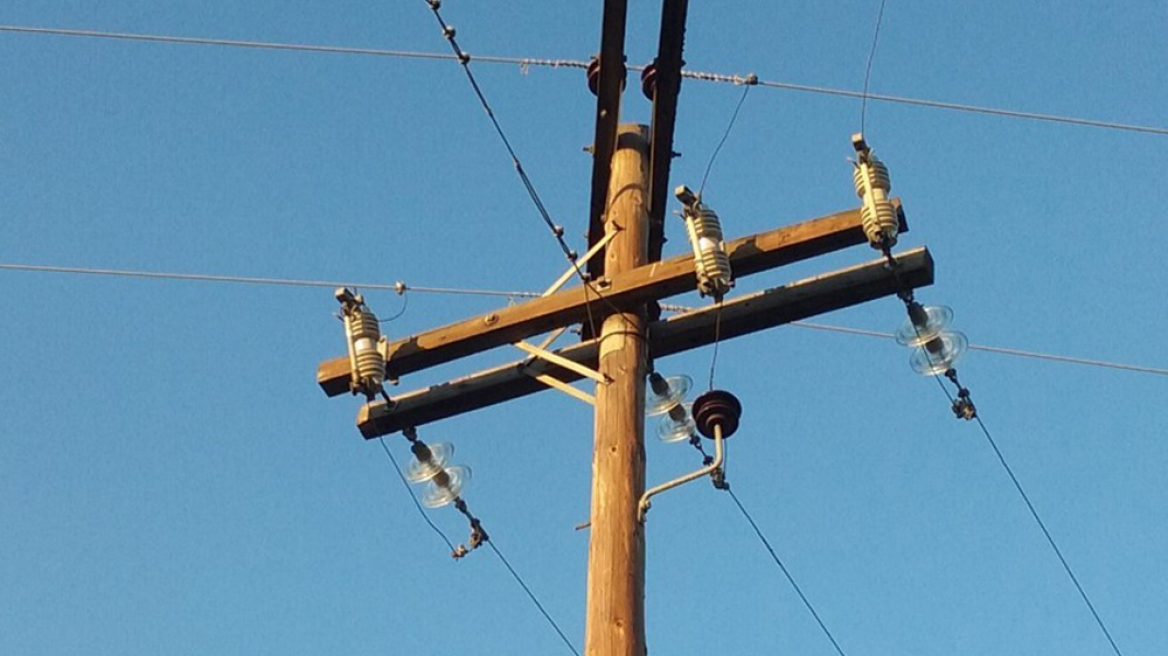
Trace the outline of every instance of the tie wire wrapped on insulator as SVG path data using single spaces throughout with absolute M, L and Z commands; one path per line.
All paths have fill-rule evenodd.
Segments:
M 857 159 L 854 163 L 854 183 L 857 195 L 863 202 L 861 213 L 863 230 L 872 247 L 878 249 L 888 249 L 896 244 L 899 226 L 897 213 L 889 197 L 891 185 L 889 173 L 885 164 L 878 159 L 865 141 L 862 134 L 854 134 L 851 141 L 857 153 Z
M 701 202 L 701 198 L 683 184 L 675 190 L 675 195 L 684 206 L 683 217 L 693 252 L 699 292 L 702 296 L 709 296 L 720 302 L 733 285 L 732 273 L 728 255 L 725 250 L 723 232 L 718 215 L 707 205 Z
M 342 287 L 336 290 L 335 296 L 342 307 L 342 319 L 345 329 L 350 365 L 350 391 L 354 394 L 363 393 L 370 402 L 378 395 L 385 395 L 384 388 L 386 369 L 385 361 L 379 345 L 382 339 L 378 320 L 376 316 L 365 304 L 363 296 Z

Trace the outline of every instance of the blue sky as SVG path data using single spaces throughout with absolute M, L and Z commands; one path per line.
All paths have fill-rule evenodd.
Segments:
M 0 654 L 310 654 L 567 653 L 491 552 L 453 562 L 413 508 L 382 451 L 353 428 L 356 398 L 326 399 L 314 383 L 315 364 L 345 349 L 331 290 L 0 271 L 0 409 Z M 0 263 L 541 291 L 565 266 L 455 63 L 0 33 Z M 889 341 L 785 327 L 722 344 L 715 380 L 744 402 L 743 426 L 730 444 L 729 479 L 847 654 L 1104 654 L 1111 650 L 976 426 L 954 420 L 936 384 L 909 371 L 908 352 Z M 937 283 L 918 298 L 948 305 L 973 343 L 1168 368 L 1162 136 L 870 102 L 866 135 L 888 166 L 911 225 L 903 246 L 928 245 L 937 261 Z M 1166 378 L 972 352 L 958 366 L 986 422 L 1125 655 L 1168 652 Z M 1168 114 L 1168 7 L 1162 2 L 889 2 L 871 82 L 880 93 L 1162 127 Z M 582 647 L 587 534 L 572 529 L 588 515 L 592 412 L 583 403 L 551 391 L 421 428 L 423 440 L 452 442 L 476 475 L 464 498 L 576 646 Z M 651 653 L 835 653 L 730 501 L 702 481 L 659 498 L 648 521 L 647 630 Z M 753 88 L 705 190 L 733 237 L 856 206 L 847 159 L 860 112 L 858 100 Z M 424 2 L 7 2 L 2 24 L 443 52 L 447 46 Z M 878 3 L 841 0 L 796 4 L 751 1 L 732 4 L 692 3 L 685 56 L 691 69 L 859 90 Z M 553 216 L 579 246 L 586 221 L 593 101 L 580 71 L 476 64 L 477 76 Z M 585 59 L 598 49 L 601 3 L 447 3 L 442 10 L 471 54 Z M 697 185 L 742 88 L 687 80 L 682 87 L 673 182 Z M 507 299 L 411 294 L 407 311 L 384 329 L 396 338 L 492 309 Z M 860 247 L 742 280 L 737 294 L 872 260 Z M 632 3 L 627 37 L 630 64 L 647 64 L 656 50 L 659 3 Z M 819 318 L 822 323 L 891 332 L 904 312 L 893 298 Z M 502 349 L 405 378 L 403 392 L 518 358 Z M 650 483 L 697 467 L 692 450 L 648 441 Z M 659 370 L 706 378 L 712 353 L 706 348 L 658 362 Z M 449 507 L 430 515 L 453 539 L 466 540 L 466 523 Z M 648 122 L 650 106 L 630 83 L 624 120 Z M 383 318 L 397 313 L 404 299 L 372 290 L 367 300 Z M 667 256 L 686 250 L 679 222 L 671 218 Z M 387 443 L 404 463 L 405 441 L 394 435 Z M 695 293 L 671 301 L 698 306 Z

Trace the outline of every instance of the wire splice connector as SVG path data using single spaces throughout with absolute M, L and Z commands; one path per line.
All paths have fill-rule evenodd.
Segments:
M 352 293 L 348 288 L 340 287 L 335 292 L 335 296 L 342 308 L 342 320 L 344 324 L 350 363 L 350 390 L 354 395 L 360 393 L 365 395 L 368 401 L 372 401 L 378 394 L 385 395 L 383 384 L 385 380 L 386 366 L 378 343 L 382 340 L 378 319 L 365 305 L 363 295 Z
M 891 184 L 888 170 L 885 164 L 877 158 L 860 133 L 853 135 L 852 142 L 857 154 L 857 160 L 854 164 L 854 183 L 857 195 L 863 202 L 861 213 L 863 230 L 872 247 L 878 249 L 888 249 L 896 244 L 899 227 L 897 212 L 889 198 Z
M 722 229 L 718 215 L 708 206 L 701 202 L 701 198 L 683 184 L 675 190 L 675 196 L 685 207 L 683 215 L 693 252 L 699 292 L 702 296 L 711 296 L 717 301 L 721 301 L 723 297 L 733 286 L 733 278 L 728 255 L 725 250 Z

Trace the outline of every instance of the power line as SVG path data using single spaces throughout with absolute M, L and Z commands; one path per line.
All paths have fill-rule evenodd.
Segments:
M 8 32 L 34 34 L 234 47 L 417 59 L 446 60 L 457 60 L 456 56 L 439 53 L 420 52 L 287 43 L 182 37 L 150 34 L 32 27 L 13 25 L 0 25 L 0 32 Z M 1168 136 L 1168 128 L 1119 123 L 1068 116 L 1015 110 L 882 94 L 867 93 L 867 100 L 1004 117 L 1075 125 L 1080 126 Z M 769 88 L 806 93 L 861 99 L 865 97 L 864 92 L 828 87 L 763 80 L 751 76 L 682 70 L 681 77 L 702 81 L 739 85 L 756 84 Z M 528 58 L 475 55 L 473 60 L 484 63 L 520 66 L 524 70 L 535 67 L 586 69 L 589 62 L 581 60 Z M 630 71 L 642 71 L 643 66 L 627 66 Z
M 486 543 L 492 550 L 523 589 L 540 612 L 558 634 L 568 648 L 575 656 L 579 656 L 578 652 L 568 639 L 555 621 L 547 612 L 542 604 L 500 551 L 491 539 L 487 539 Z M 377 440 L 381 445 L 419 514 L 427 524 L 444 542 L 452 554 L 458 553 L 456 548 L 443 531 L 437 527 L 425 512 L 410 488 L 409 484 L 391 451 L 385 443 L 384 438 Z
M 700 198 L 717 157 L 734 128 L 738 118 L 741 109 L 747 97 L 752 85 L 746 85 L 742 94 L 737 103 L 726 128 L 719 142 L 714 150 L 708 163 L 699 186 L 698 197 Z
M 813 606 L 773 548 L 755 521 L 736 496 L 732 489 L 726 488 L 730 496 L 770 555 L 772 559 L 782 572 L 814 618 L 837 652 L 841 656 L 846 656 L 844 652 Z
M 967 347 L 971 350 L 977 350 L 1005 355 L 1096 367 L 1151 374 L 1155 375 L 1168 376 L 1168 369 L 1139 365 L 1133 365 L 1097 360 L 1049 354 L 1018 349 L 972 344 Z M 894 335 L 890 333 L 858 329 L 814 323 L 803 321 L 796 321 L 789 324 L 801 328 L 880 338 L 893 339 Z
M 439 0 L 424 0 L 431 9 L 453 51 L 455 59 L 459 62 L 475 94 L 511 159 L 513 165 L 537 211 L 557 241 L 567 259 L 574 264 L 576 256 L 563 238 L 563 228 L 558 226 L 552 221 L 550 214 L 539 195 L 488 101 L 470 67 L 471 57 L 461 49 L 457 41 L 455 29 L 446 23 L 441 14 Z
M 205 45 L 269 50 L 310 52 L 412 59 L 439 60 L 457 60 L 457 56 L 452 54 L 398 50 L 261 41 L 187 37 L 151 34 L 55 28 L 45 28 L 11 25 L 0 25 L 0 32 L 7 32 L 46 35 L 197 45 Z M 518 65 L 522 67 L 587 68 L 585 61 L 483 56 L 475 56 L 474 60 L 486 63 Z
M 861 105 L 861 115 L 860 132 L 862 135 L 865 131 L 865 121 L 870 79 L 873 62 L 877 47 L 885 9 L 886 0 L 881 0 L 878 14 L 875 26 L 871 47 L 868 55 L 864 78 L 863 91 L 863 97 Z
M 144 279 L 169 280 L 322 288 L 351 287 L 404 293 L 409 292 L 445 295 L 464 295 L 509 298 L 539 298 L 541 294 L 529 291 L 511 291 L 450 287 L 416 286 L 399 281 L 394 283 L 379 283 L 278 278 L 179 273 L 63 266 L 0 263 L 0 270 L 139 278 Z M 993 346 L 970 344 L 968 348 L 1004 355 L 1164 376 L 1168 376 L 1168 368 L 1126 364 Z M 846 334 L 889 339 L 895 337 L 889 333 L 799 321 L 788 324 L 795 327 Z M 688 312 L 694 308 L 662 303 L 663 311 Z
M 589 328 L 592 334 L 597 334 L 591 303 L 586 291 L 591 290 L 615 312 L 617 311 L 592 284 L 581 270 L 577 261 L 577 253 L 570 248 L 564 238 L 564 228 L 554 223 L 547 209 L 497 118 L 470 67 L 471 57 L 459 46 L 454 27 L 447 24 L 441 13 L 441 0 L 423 0 L 429 6 L 481 105 L 508 153 L 517 174 L 520 178 L 529 197 L 549 230 L 559 245 L 564 255 L 585 287 L 585 297 Z
M 1123 656 L 1116 643 L 1047 527 L 983 421 L 972 399 L 970 391 L 960 383 L 957 371 L 952 365 L 952 356 L 940 354 L 948 348 L 942 341 L 944 332 L 923 336 L 921 331 L 928 325 L 929 319 L 924 308 L 914 300 L 912 290 L 904 287 L 897 272 L 890 248 L 887 244 L 882 244 L 883 253 L 893 265 L 893 272 L 900 290 L 897 295 L 904 303 L 917 340 L 913 346 L 926 356 L 934 379 L 949 402 L 951 408 L 958 419 L 975 420 L 983 433 L 1052 549 L 1117 656 Z M 940 367 L 944 367 L 944 376 L 957 388 L 957 400 L 941 380 Z M 935 351 L 943 360 L 934 363 L 932 346 L 940 344 L 940 348 Z
M 570 651 L 577 656 L 579 656 L 579 653 L 569 640 L 555 621 L 547 612 L 538 599 L 500 551 L 492 540 L 487 540 L 487 544 L 497 556 L 514 578 L 519 584 L 537 608 L 554 629 Z
M 1094 619 L 1117 656 L 1122 656 L 1122 653 L 1071 567 L 1010 466 L 980 416 L 976 414 L 974 418 L 1012 482 L 1061 564 L 1067 574 L 1090 611 Z
M 392 291 L 401 294 L 407 292 L 505 297 L 514 298 L 539 298 L 539 293 L 525 291 L 509 291 L 461 288 L 413 286 L 399 281 L 394 283 L 380 283 L 236 276 L 204 274 L 195 274 L 81 267 L 0 263 L 0 270 L 31 272 L 74 274 L 154 279 L 265 285 L 327 288 L 348 287 Z

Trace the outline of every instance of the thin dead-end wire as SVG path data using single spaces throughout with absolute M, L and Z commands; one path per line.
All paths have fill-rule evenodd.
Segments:
M 886 0 L 881 0 L 878 14 L 875 26 L 871 47 L 868 55 L 864 78 L 863 91 L 863 97 L 861 103 L 861 110 L 860 133 L 863 134 L 865 130 L 866 111 L 871 73 L 880 33 L 885 8 Z
M 708 389 L 712 391 L 714 388 L 714 381 L 721 337 L 721 326 L 723 303 L 720 298 L 717 303 L 715 326 L 715 331 L 710 368 L 709 373 Z
M 731 133 L 736 123 L 741 109 L 753 84 L 747 83 L 737 103 L 725 130 L 719 142 L 713 152 L 702 177 L 697 196 L 700 198 L 717 157 Z
M 455 548 L 453 544 L 441 529 L 438 528 L 428 516 L 415 496 L 391 451 L 385 443 L 383 437 L 378 440 L 393 466 L 394 469 L 406 490 L 407 494 L 423 519 L 436 534 L 440 536 L 443 541 L 451 552 L 455 552 Z
M 288 43 L 183 37 L 163 35 L 7 25 L 0 25 L 0 32 L 128 40 L 293 51 L 433 60 L 457 60 L 457 56 L 438 53 Z M 1168 136 L 1168 128 L 1127 124 L 1055 115 L 869 93 L 866 97 L 871 100 L 964 112 L 980 113 L 1007 117 Z M 776 81 L 763 81 L 754 76 L 682 70 L 682 77 L 701 81 L 739 85 L 752 84 L 783 90 L 863 99 L 866 94 L 857 91 Z M 517 65 L 523 72 L 535 67 L 586 69 L 590 62 L 582 60 L 508 57 L 475 55 L 475 61 L 492 64 Z M 628 66 L 630 71 L 642 71 L 643 66 Z
M 979 414 L 974 418 L 1012 482 L 1061 564 L 1063 568 L 1091 613 L 1095 621 L 1117 656 L 1123 656 L 1118 646 L 1104 622 L 1041 517 L 983 421 Z
M 409 296 L 403 292 L 399 294 L 403 297 L 403 301 L 401 309 L 393 315 L 385 319 L 378 319 L 378 323 L 389 323 L 403 317 L 409 306 Z
M 773 562 L 777 565 L 833 646 L 840 656 L 847 656 L 833 635 L 780 558 L 753 518 L 730 488 L 726 486 L 726 490 L 763 545 L 769 553 Z
M 557 633 L 567 648 L 576 656 L 580 656 L 577 650 L 566 636 L 554 619 L 550 616 L 542 604 L 522 578 L 516 571 L 498 548 L 494 541 L 490 540 L 485 542 L 497 556 L 539 611 Z

